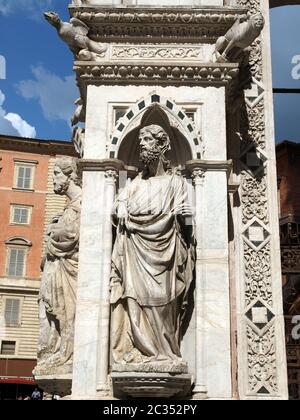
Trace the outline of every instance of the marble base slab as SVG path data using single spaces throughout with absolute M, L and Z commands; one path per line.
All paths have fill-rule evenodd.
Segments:
M 119 398 L 172 398 L 170 397 L 182 398 L 190 395 L 191 393 L 192 380 L 191 375 L 187 374 L 154 373 L 128 372 L 113 372 L 111 376 L 114 397 Z

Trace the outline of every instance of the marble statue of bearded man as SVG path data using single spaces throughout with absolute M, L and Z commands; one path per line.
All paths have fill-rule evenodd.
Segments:
M 59 195 L 66 195 L 68 202 L 62 214 L 54 217 L 49 226 L 47 231 L 45 252 L 42 263 L 43 271 L 39 298 L 40 310 L 40 336 L 38 350 L 38 363 L 35 374 L 68 373 L 72 372 L 73 343 L 76 300 L 76 291 L 78 268 L 79 237 L 81 202 L 81 177 L 79 176 L 76 158 L 66 157 L 56 160 L 53 175 L 54 192 Z
M 168 162 L 164 156 L 170 148 L 170 139 L 164 129 L 156 125 L 151 125 L 141 129 L 139 133 L 140 151 L 140 159 L 144 167 L 143 171 L 121 191 L 117 200 L 116 209 L 117 234 L 112 259 L 111 292 L 112 316 L 112 349 L 113 359 L 116 368 L 121 364 L 159 363 L 172 365 L 182 363 L 180 348 L 182 322 L 188 301 L 188 293 L 193 279 L 194 259 L 194 245 L 190 228 L 186 226 L 187 217 L 191 220 L 192 213 L 188 198 L 188 188 L 186 180 L 173 171 L 167 170 Z

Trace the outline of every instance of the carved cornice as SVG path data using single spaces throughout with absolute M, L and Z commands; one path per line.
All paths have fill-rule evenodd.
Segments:
M 138 84 L 149 85 L 153 84 L 168 85 L 192 85 L 203 86 L 225 85 L 232 81 L 238 74 L 238 65 L 229 63 L 228 64 L 214 63 L 202 64 L 188 63 L 181 65 L 169 63 L 166 65 L 156 63 L 130 64 L 121 63 L 123 64 L 83 62 L 76 61 L 74 69 L 77 74 L 78 81 L 81 88 L 91 84 L 95 85 L 112 84 Z
M 225 172 L 229 174 L 232 168 L 232 160 L 222 161 L 200 160 L 194 159 L 196 160 L 191 160 L 186 163 L 186 167 L 188 171 L 192 174 L 198 171 L 205 172 Z
M 117 159 L 82 159 L 80 160 L 79 161 L 79 167 L 80 167 L 82 171 L 95 171 L 104 172 L 111 171 L 118 172 L 124 170 L 125 170 L 125 166 L 123 162 L 121 160 Z
M 159 42 L 172 39 L 176 40 L 177 42 L 181 39 L 197 40 L 214 41 L 231 27 L 238 17 L 245 15 L 246 9 L 242 7 L 230 8 L 208 8 L 206 7 L 189 9 L 185 8 L 137 8 L 111 8 L 110 7 L 70 7 L 70 11 L 71 15 L 85 22 L 90 28 L 90 35 L 93 39 L 98 41 L 109 40 L 119 40 L 124 42 L 124 38 L 133 39 L 150 38 Z

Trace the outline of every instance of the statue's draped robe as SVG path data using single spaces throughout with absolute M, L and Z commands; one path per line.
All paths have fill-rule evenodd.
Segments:
M 194 247 L 191 240 L 184 239 L 182 221 L 177 213 L 184 203 L 188 205 L 188 191 L 185 179 L 174 174 L 153 177 L 146 180 L 140 175 L 122 191 L 117 202 L 117 213 L 123 205 L 126 209 L 125 228 L 119 225 L 112 260 L 111 293 L 112 313 L 112 344 L 114 363 L 177 360 L 181 357 L 180 350 L 180 329 L 187 302 L 188 292 L 193 278 L 194 258 Z
M 42 324 L 38 355 L 38 359 L 39 364 L 46 363 L 54 363 L 58 365 L 64 364 L 72 361 L 74 330 L 74 326 L 76 303 L 76 292 L 78 269 L 78 260 L 79 240 L 81 197 L 77 199 L 69 203 L 62 215 L 57 217 L 55 221 L 48 227 L 47 238 L 42 279 L 39 299 L 40 301 L 40 318 Z

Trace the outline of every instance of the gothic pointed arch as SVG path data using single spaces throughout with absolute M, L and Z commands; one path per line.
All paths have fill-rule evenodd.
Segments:
M 173 166 L 177 166 L 184 165 L 187 160 L 192 159 L 201 159 L 203 146 L 200 133 L 196 131 L 193 122 L 179 106 L 174 102 L 157 94 L 151 94 L 151 95 L 138 101 L 133 107 L 129 109 L 123 118 L 119 120 L 113 133 L 109 150 L 109 157 L 121 159 L 129 166 L 138 166 L 138 133 L 139 129 L 147 125 L 154 124 L 159 124 L 166 130 L 170 137 L 173 146 L 169 156 Z

